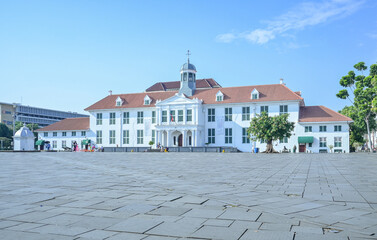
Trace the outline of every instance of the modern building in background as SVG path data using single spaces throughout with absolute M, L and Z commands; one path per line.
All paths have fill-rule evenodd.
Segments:
M 256 85 L 237 87 L 223 87 L 212 79 L 196 79 L 196 67 L 188 61 L 180 69 L 181 74 L 180 81 L 157 83 L 150 87 L 144 92 L 138 93 L 110 95 L 84 109 L 90 113 L 90 118 L 84 121 L 89 123 L 89 129 L 73 127 L 61 127 L 58 123 L 38 130 L 40 140 L 57 141 L 53 149 L 59 150 L 70 142 L 78 139 L 77 132 L 86 131 L 82 137 L 87 138 L 98 147 L 148 147 L 151 140 L 156 148 L 158 144 L 167 147 L 233 147 L 245 152 L 250 152 L 254 148 L 266 149 L 265 141 L 252 141 L 248 136 L 247 130 L 252 118 L 263 112 L 267 112 L 271 116 L 289 114 L 288 120 L 295 123 L 295 128 L 290 138 L 285 137 L 273 143 L 275 150 L 281 151 L 286 148 L 292 150 L 296 146 L 298 152 L 349 152 L 349 125 L 351 119 L 323 106 L 306 106 L 300 92 L 295 92 L 285 86 L 282 80 L 279 84 Z M 75 125 L 84 120 L 75 120 L 69 124 Z
M 88 117 L 88 115 L 80 114 L 73 112 L 68 112 L 55 110 L 47 109 L 36 107 L 28 106 L 16 103 L 10 104 L 12 103 L 0 103 L 0 119 L 2 123 L 6 124 L 8 127 L 13 128 L 13 121 L 19 121 L 26 124 L 34 123 L 39 125 L 41 127 L 47 126 L 51 124 L 55 123 L 67 118 Z

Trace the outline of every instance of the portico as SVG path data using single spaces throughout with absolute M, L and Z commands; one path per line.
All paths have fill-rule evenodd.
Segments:
M 156 139 L 156 143 L 161 145 L 165 147 L 194 147 L 198 146 L 197 129 L 185 129 L 167 128 L 169 129 L 165 129 L 157 130 Z

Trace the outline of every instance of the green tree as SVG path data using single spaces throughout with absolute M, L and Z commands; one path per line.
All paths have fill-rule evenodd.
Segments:
M 356 144 L 357 145 L 361 145 L 365 143 L 364 136 L 366 132 L 366 124 L 363 118 L 359 116 L 355 106 L 346 106 L 340 111 L 339 112 L 344 115 L 350 117 L 355 122 L 350 123 L 350 151 L 354 152 Z M 372 120 L 372 126 L 375 126 L 375 121 L 373 122 Z
M 249 137 L 252 136 L 251 139 L 255 141 L 256 140 L 263 140 L 267 142 L 267 146 L 264 152 L 266 153 L 270 153 L 277 152 L 273 148 L 272 142 L 280 139 L 286 137 L 290 137 L 294 128 L 294 123 L 288 121 L 288 114 L 284 114 L 277 116 L 270 117 L 266 112 L 262 112 L 262 114 L 257 116 L 251 120 L 248 130 Z
M 9 138 L 11 139 L 12 137 L 12 130 L 5 125 L 6 124 L 0 123 L 0 137 Z
M 370 135 L 371 130 L 376 128 L 376 122 L 375 120 L 376 114 L 373 103 L 376 101 L 377 94 L 376 80 L 377 68 L 377 64 L 371 65 L 370 71 L 369 75 L 365 77 L 363 74 L 367 67 L 364 62 L 360 62 L 354 65 L 355 69 L 361 72 L 361 75 L 356 75 L 354 71 L 350 71 L 347 75 L 342 77 L 340 81 L 340 85 L 345 88 L 339 91 L 336 96 L 341 99 L 348 99 L 352 104 L 352 110 L 356 113 L 347 115 L 353 119 L 355 123 L 354 124 L 355 126 L 353 130 L 361 130 L 358 134 L 368 133 L 368 147 L 372 148 L 371 133 Z M 353 99 L 350 95 L 347 89 L 349 89 L 353 94 Z M 366 124 L 361 124 L 360 118 L 364 123 Z M 351 109 L 349 109 L 344 111 L 346 112 Z

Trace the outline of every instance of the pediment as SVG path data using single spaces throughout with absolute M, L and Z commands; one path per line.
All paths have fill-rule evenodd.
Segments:
M 175 95 L 169 98 L 164 100 L 157 103 L 156 104 L 157 106 L 172 105 L 177 105 L 194 104 L 201 103 L 202 101 L 198 99 L 192 99 L 188 98 L 183 94 L 175 94 Z

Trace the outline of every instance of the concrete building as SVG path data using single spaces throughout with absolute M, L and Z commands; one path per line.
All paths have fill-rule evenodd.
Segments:
M 0 118 L 1 122 L 7 125 L 8 127 L 13 128 L 13 120 L 22 122 L 27 124 L 32 123 L 38 124 L 41 127 L 47 126 L 51 124 L 55 123 L 67 118 L 88 117 L 88 115 L 80 114 L 73 112 L 68 112 L 48 109 L 36 107 L 28 106 L 16 103 L 12 104 L 8 103 L 0 103 Z
M 138 93 L 109 95 L 85 109 L 90 114 L 89 123 L 90 138 L 97 146 L 112 147 L 149 147 L 148 142 L 153 141 L 155 147 L 159 142 L 163 147 L 186 146 L 198 147 L 203 146 L 213 146 L 234 147 L 242 151 L 249 152 L 256 147 L 262 150 L 267 146 L 263 141 L 253 142 L 248 138 L 247 133 L 251 118 L 262 112 L 267 112 L 271 116 L 288 113 L 290 121 L 295 123 L 295 128 L 291 137 L 274 142 L 274 148 L 279 151 L 285 148 L 292 150 L 295 145 L 300 152 L 331 152 L 329 146 L 333 145 L 333 151 L 342 152 L 349 152 L 349 124 L 351 119 L 323 106 L 306 106 L 300 92 L 295 92 L 285 86 L 282 81 L 278 84 L 244 86 L 240 87 L 221 87 L 214 79 L 196 79 L 196 67 L 188 60 L 180 69 L 180 81 L 157 83 L 150 87 L 144 93 Z M 59 132 L 59 128 L 44 128 L 39 130 L 41 139 L 52 131 Z M 59 141 L 58 135 L 55 140 Z

